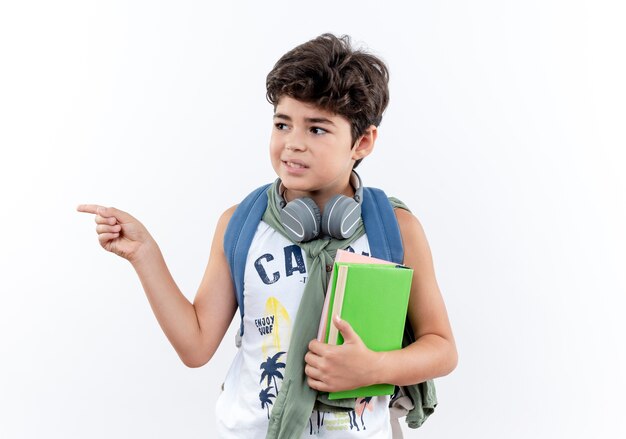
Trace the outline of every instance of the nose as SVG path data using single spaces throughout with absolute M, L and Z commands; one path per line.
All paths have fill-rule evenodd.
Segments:
M 304 139 L 299 130 L 293 129 L 287 136 L 285 140 L 285 148 L 290 151 L 304 151 L 306 148 L 306 144 Z

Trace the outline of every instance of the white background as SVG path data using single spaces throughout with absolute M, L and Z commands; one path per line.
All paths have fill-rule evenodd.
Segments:
M 201 369 L 186 369 L 162 334 L 129 263 L 99 248 L 92 217 L 74 211 L 78 203 L 112 204 L 139 217 L 156 238 L 181 289 L 191 301 L 202 276 L 217 216 L 255 187 L 274 178 L 267 154 L 272 108 L 265 100 L 264 77 L 282 53 L 324 31 L 350 35 L 387 61 L 391 72 L 391 102 L 382 124 L 376 151 L 362 163 L 361 174 L 366 184 L 381 187 L 410 205 L 427 232 L 458 345 L 461 362 L 454 373 L 437 381 L 440 404 L 435 415 L 408 438 L 617 438 L 626 436 L 625 407 L 624 295 L 626 291 L 626 159 L 625 14 L 621 1 L 483 0 L 392 4 L 369 1 L 330 2 L 82 1 L 6 1 L 0 7 L 0 428 L 1 438 L 213 438 L 215 401 L 234 351 L 234 325 L 213 360 Z

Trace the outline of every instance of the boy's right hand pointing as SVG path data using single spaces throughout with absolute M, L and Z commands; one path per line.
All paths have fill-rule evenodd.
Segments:
M 116 208 L 90 204 L 84 204 L 77 207 L 77 211 L 87 213 L 95 214 L 96 230 L 100 244 L 104 249 L 128 260 L 132 263 L 136 261 L 147 248 L 152 247 L 153 239 L 143 224 L 129 214 Z

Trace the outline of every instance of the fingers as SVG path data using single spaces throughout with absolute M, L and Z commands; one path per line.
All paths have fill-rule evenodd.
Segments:
M 103 207 L 98 205 L 92 204 L 82 204 L 77 206 L 77 211 L 80 212 L 95 214 L 97 213 L 97 209 Z
M 112 240 L 119 238 L 121 230 L 121 226 L 118 222 L 115 216 L 110 215 L 114 211 L 122 212 L 112 208 L 108 208 L 94 204 L 82 204 L 77 207 L 77 211 L 86 213 L 95 214 L 95 218 L 94 219 L 97 224 L 96 230 L 100 244 L 104 247 Z
M 314 379 L 310 377 L 307 377 L 307 384 L 308 384 L 310 388 L 320 391 L 328 392 L 330 389 L 324 382 Z
M 325 351 L 328 345 L 319 341 L 316 338 L 309 343 L 308 347 L 309 351 L 317 355 L 322 355 Z
M 304 360 L 306 364 L 316 368 L 319 367 L 320 362 L 321 358 L 320 356 L 310 351 L 305 355 Z
M 82 204 L 77 206 L 77 211 L 87 213 L 96 214 L 104 218 L 109 218 L 114 217 L 119 221 L 123 223 L 129 222 L 135 219 L 131 215 L 124 211 L 117 209 L 113 207 L 105 207 L 100 205 L 92 204 Z
M 104 217 L 97 214 L 94 218 L 94 222 L 95 220 L 96 224 L 113 225 L 117 224 L 117 219 L 114 217 Z
M 121 225 L 117 224 L 113 225 L 103 224 L 99 224 L 96 228 L 97 233 L 99 242 L 102 247 L 107 248 L 107 244 L 112 241 L 120 237 Z M 112 218 L 114 221 L 116 219 Z
M 360 341 L 360 338 L 348 322 L 342 319 L 337 316 L 336 315 L 332 322 L 339 331 L 344 339 L 344 343 L 355 342 Z
M 112 226 L 117 224 L 119 222 L 115 216 L 110 215 L 110 211 L 114 208 L 107 208 L 103 206 L 94 204 L 82 204 L 77 206 L 77 211 L 86 213 L 95 214 L 94 220 L 96 224 L 103 225 L 108 225 Z M 102 228 L 102 232 L 109 231 Z M 101 233 L 100 229 L 97 228 L 98 233 Z M 120 230 L 116 230 L 113 232 L 117 232 Z
M 101 207 L 96 211 L 99 215 L 106 218 L 111 217 L 116 218 L 118 222 L 123 224 L 131 222 L 138 222 L 133 216 L 126 212 L 113 207 Z
M 304 371 L 307 377 L 307 380 L 309 387 L 321 391 L 325 389 L 324 377 L 323 372 L 314 364 L 318 361 L 310 357 L 311 353 L 310 351 L 305 357 L 306 364 L 305 365 Z
M 119 212 L 123 212 L 113 208 L 108 208 L 100 205 L 92 204 L 82 204 L 77 207 L 77 211 L 96 215 L 96 223 L 101 224 L 115 224 L 117 221 L 115 217 L 114 211 Z
M 100 233 L 102 234 L 98 234 L 98 239 L 102 247 L 105 247 L 109 242 L 118 238 L 119 238 L 119 233 Z
M 121 230 L 121 225 L 117 224 L 114 225 L 100 224 L 96 227 L 96 231 L 98 234 L 111 233 L 119 233 Z

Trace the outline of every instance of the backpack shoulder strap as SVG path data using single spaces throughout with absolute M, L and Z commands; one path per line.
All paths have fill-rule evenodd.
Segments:
M 241 321 L 239 335 L 242 336 L 244 328 L 243 323 L 244 310 L 243 291 L 243 284 L 245 267 L 248 251 L 259 223 L 267 207 L 267 198 L 266 193 L 270 183 L 256 189 L 251 193 L 239 204 L 229 222 L 224 237 L 224 250 L 228 263 L 236 294 L 237 301 L 240 312 Z
M 387 196 L 382 190 L 375 188 L 365 187 L 362 206 L 362 216 L 371 252 L 373 257 L 390 261 L 400 264 L 403 263 L 404 255 L 401 235 L 398 223 L 392 206 Z

